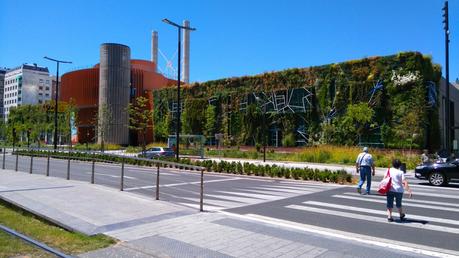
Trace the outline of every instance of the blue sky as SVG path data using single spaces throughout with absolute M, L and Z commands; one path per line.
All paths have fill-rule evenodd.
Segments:
M 296 67 L 304 67 L 326 64 L 371 56 L 396 54 L 401 51 L 419 51 L 433 57 L 434 62 L 444 65 L 444 37 L 441 12 L 444 0 L 381 0 L 377 1 L 359 0 L 251 0 L 212 0 L 164 1 L 154 0 L 144 1 L 60 0 L 34 1 L 30 0 L 16 1 L 0 0 L 0 67 L 12 67 L 25 63 L 36 63 L 49 67 L 53 74 L 56 66 L 41 57 L 46 56 L 74 61 L 72 65 L 63 65 L 62 71 L 91 66 L 99 62 L 99 45 L 108 41 L 130 45 L 132 58 L 139 59 L 150 59 L 150 39 L 152 29 L 159 32 L 159 48 L 170 59 L 177 50 L 177 30 L 161 22 L 161 18 L 167 18 L 178 23 L 187 18 L 197 30 L 191 34 L 191 60 L 190 73 L 191 81 L 204 81 L 235 76 L 250 75 Z M 459 76 L 459 0 L 450 0 L 450 77 L 452 81 Z M 165 71 L 165 60 L 160 57 L 159 67 Z

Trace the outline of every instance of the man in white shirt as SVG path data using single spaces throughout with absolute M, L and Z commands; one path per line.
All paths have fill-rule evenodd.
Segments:
M 375 175 L 375 168 L 374 163 L 372 157 L 372 155 L 368 153 L 368 147 L 364 147 L 363 152 L 358 155 L 356 162 L 356 173 L 359 174 L 360 172 L 360 180 L 357 187 L 357 191 L 361 194 L 361 189 L 363 184 L 367 181 L 366 186 L 366 192 L 362 193 L 364 194 L 370 194 L 371 184 L 371 177 Z

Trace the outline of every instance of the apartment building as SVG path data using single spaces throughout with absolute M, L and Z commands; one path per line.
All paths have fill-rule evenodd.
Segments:
M 6 120 L 7 120 L 11 109 L 18 106 L 26 104 L 40 104 L 51 99 L 52 91 L 52 80 L 49 75 L 49 71 L 47 67 L 41 67 L 36 64 L 31 65 L 27 64 L 24 64 L 20 66 L 6 71 L 4 81 L 3 104 L 3 113 Z

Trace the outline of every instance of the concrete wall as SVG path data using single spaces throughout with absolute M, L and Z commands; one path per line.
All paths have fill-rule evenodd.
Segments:
M 106 43 L 101 45 L 100 49 L 99 104 L 99 124 L 102 125 L 106 124 L 108 128 L 104 129 L 99 127 L 98 138 L 99 144 L 102 139 L 102 134 L 105 134 L 104 138 L 106 143 L 125 145 L 129 144 L 128 114 L 127 109 L 129 103 L 130 89 L 130 76 L 131 72 L 130 61 L 130 47 L 120 44 Z

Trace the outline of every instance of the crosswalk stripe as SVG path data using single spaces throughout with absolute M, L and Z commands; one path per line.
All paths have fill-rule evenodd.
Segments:
M 444 206 L 459 207 L 459 204 L 451 203 L 443 203 L 436 201 L 420 200 L 410 199 L 406 199 L 406 198 L 402 201 L 405 203 L 419 203 L 432 204 L 442 206 Z M 386 196 L 380 195 L 367 195 L 363 198 L 383 199 L 386 199 Z M 356 193 L 352 193 L 346 192 L 348 193 L 343 193 L 344 195 L 361 196 L 360 194 Z
M 299 189 L 295 190 L 291 189 L 278 188 L 274 187 L 252 187 L 249 189 L 255 189 L 266 190 L 278 193 L 292 194 L 302 194 L 306 192 L 312 192 L 305 189 Z
M 379 210 L 363 208 L 352 206 L 338 205 L 340 204 L 325 203 L 313 201 L 305 201 L 307 202 L 303 202 L 303 204 L 308 204 L 318 206 L 333 208 L 348 210 L 363 212 L 372 214 L 381 215 L 387 215 L 387 214 L 386 210 Z M 411 214 L 408 214 L 409 219 L 425 220 L 426 221 L 430 222 L 434 222 L 446 224 L 450 224 L 459 226 L 459 221 L 455 220 L 438 218 L 424 216 L 416 215 L 409 213 Z
M 234 196 L 222 195 L 209 194 L 205 194 L 205 197 L 211 197 L 230 200 L 236 202 L 245 203 L 243 204 L 253 203 L 260 199 L 255 199 L 247 197 Z M 212 202 L 212 200 L 206 199 L 208 202 Z
M 448 207 L 434 206 L 422 204 L 412 203 L 404 203 L 403 206 L 406 207 L 416 207 L 430 209 L 441 210 L 453 212 L 459 212 L 459 209 Z M 386 204 L 386 200 L 370 199 L 363 198 L 355 196 L 335 195 L 332 196 L 336 198 L 355 200 L 370 202 L 382 203 Z
M 263 200 L 270 199 L 275 199 L 274 196 L 270 196 L 269 195 L 267 199 L 266 197 L 268 196 L 264 195 L 260 194 L 246 193 L 237 192 L 225 191 L 218 191 L 219 193 L 235 195 L 240 196 L 246 197 L 246 196 L 251 198 Z
M 308 206 L 294 205 L 290 205 L 285 207 L 287 208 L 305 211 L 342 217 L 347 218 L 363 220 L 373 222 L 389 224 L 388 223 L 385 218 L 371 216 L 334 210 L 330 210 Z M 459 229 L 441 226 L 425 224 L 425 225 L 421 224 L 405 223 L 396 223 L 397 226 L 401 225 L 414 228 L 423 229 L 445 233 L 445 232 L 455 234 L 459 234 Z
M 424 185 L 410 184 L 410 187 L 419 188 L 423 188 L 430 189 L 434 190 L 432 188 L 440 190 L 453 191 L 459 191 L 459 188 L 452 188 L 436 187 L 428 185 Z
M 309 232 L 321 235 L 358 242 L 359 243 L 368 244 L 378 246 L 387 249 L 387 248 L 434 257 L 450 258 L 459 257 L 459 251 L 437 248 L 431 246 L 419 245 L 408 242 L 395 242 L 389 239 L 370 236 L 363 236 L 359 234 L 328 228 L 320 227 L 313 225 L 309 225 L 291 221 L 264 216 L 256 214 L 248 214 L 242 215 L 221 211 L 220 213 L 239 218 L 255 221 L 261 223 L 265 223 L 277 226 L 278 227 L 285 227 L 305 232 Z

